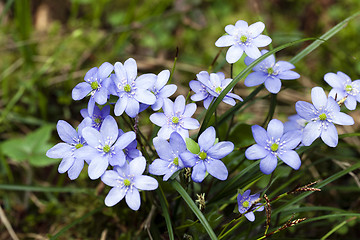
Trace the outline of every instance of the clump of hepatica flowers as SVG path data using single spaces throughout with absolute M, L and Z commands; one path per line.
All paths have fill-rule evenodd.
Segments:
M 185 167 L 193 167 L 192 173 L 191 177 L 194 182 L 202 182 L 205 177 L 207 172 L 214 177 L 220 180 L 226 180 L 228 176 L 228 171 L 224 163 L 220 160 L 232 152 L 234 148 L 234 144 L 229 141 L 224 141 L 216 143 L 216 133 L 214 127 L 211 126 L 204 131 L 198 138 L 198 144 L 191 140 L 187 138 L 188 150 L 181 154 L 180 155 Z
M 272 40 L 270 37 L 261 34 L 265 28 L 265 25 L 261 22 L 257 22 L 249 26 L 248 27 L 248 23 L 242 20 L 238 20 L 235 25 L 226 25 L 225 30 L 228 34 L 221 37 L 214 43 L 218 47 L 226 47 L 230 46 L 227 52 L 226 57 L 226 61 L 229 63 L 235 63 L 240 59 L 244 52 L 250 57 L 255 59 L 261 56 L 261 54 L 258 48 L 260 47 L 264 47 L 270 44 Z
M 311 145 L 313 141 L 319 137 L 324 141 L 324 143 L 331 147 L 337 146 L 338 140 L 338 134 L 334 123 L 341 125 L 351 125 L 355 123 L 352 117 L 344 113 L 340 112 L 340 107 L 333 97 L 326 97 L 324 90 L 320 87 L 314 87 L 311 92 L 311 96 L 313 104 L 307 103 L 309 102 L 299 101 L 296 104 L 296 110 L 298 115 L 308 121 L 308 123 L 305 127 L 303 131 L 302 138 L 302 143 L 306 146 Z
M 81 100 L 90 93 L 90 98 L 88 103 L 88 107 L 89 115 L 91 116 L 94 110 L 95 102 L 101 105 L 106 104 L 109 95 L 108 88 L 111 84 L 111 81 L 109 77 L 114 68 L 112 64 L 105 62 L 99 68 L 95 67 L 89 70 L 86 74 L 84 78 L 85 82 L 80 83 L 76 85 L 72 92 L 72 98 L 75 100 Z
M 213 99 L 218 97 L 220 94 L 228 85 L 231 81 L 233 80 L 229 78 L 225 79 L 225 75 L 221 72 L 209 74 L 207 71 L 201 71 L 197 76 L 197 80 L 190 81 L 189 85 L 191 89 L 196 93 L 191 96 L 191 100 L 196 101 L 203 101 L 204 106 L 207 110 Z M 237 95 L 233 93 L 227 93 L 222 101 L 232 106 L 236 103 L 234 99 L 242 101 L 243 99 Z
M 251 190 L 247 190 L 242 194 L 238 193 L 237 199 L 238 205 L 238 209 L 241 214 L 246 214 L 244 215 L 249 221 L 253 222 L 255 220 L 255 216 L 253 211 L 262 211 L 264 210 L 264 206 L 261 206 L 261 203 L 258 203 L 254 204 L 256 200 L 258 200 L 260 196 L 260 193 L 250 195 Z
M 199 122 L 195 119 L 190 117 L 195 113 L 196 109 L 196 104 L 192 103 L 185 105 L 185 100 L 184 96 L 180 95 L 173 102 L 169 99 L 164 99 L 163 109 L 163 113 L 153 113 L 150 117 L 150 121 L 155 124 L 162 128 L 158 131 L 158 136 L 165 139 L 169 139 L 172 132 L 178 132 L 184 139 L 189 137 L 188 129 L 196 129 L 200 126 Z
M 357 102 L 357 101 L 360 102 L 360 80 L 356 80 L 352 82 L 349 76 L 339 71 L 337 74 L 333 73 L 329 73 L 325 74 L 324 79 L 333 89 L 330 91 L 329 95 L 338 101 L 345 99 L 344 103 L 346 107 L 350 110 L 354 110 L 356 108 Z
M 164 175 L 163 180 L 166 181 L 177 171 L 184 168 L 183 161 L 180 154 L 186 151 L 186 144 L 183 138 L 177 132 L 173 132 L 170 136 L 169 142 L 164 139 L 157 137 L 153 139 L 153 144 L 160 158 L 154 160 L 149 167 L 149 172 L 154 175 Z
M 129 145 L 136 137 L 135 133 L 131 131 L 123 134 L 119 138 L 119 130 L 116 123 L 115 119 L 111 116 L 107 116 L 103 122 L 101 127 L 99 131 L 91 127 L 87 127 L 83 129 L 82 133 L 84 138 L 88 144 L 79 150 L 79 156 L 85 159 L 90 160 L 88 171 L 89 177 L 92 179 L 97 179 L 103 174 L 110 164 L 112 166 L 123 166 L 126 161 L 126 157 L 123 151 L 123 149 Z
M 146 162 L 145 158 L 141 156 L 134 159 L 129 163 L 126 162 L 123 166 L 115 166 L 113 170 L 108 170 L 101 176 L 101 180 L 107 185 L 113 187 L 109 192 L 105 199 L 105 205 L 110 207 L 115 205 L 125 197 L 125 201 L 130 208 L 135 211 L 139 209 L 141 204 L 140 199 L 140 195 L 139 190 L 155 190 L 158 186 L 157 180 L 149 176 L 142 175 L 145 170 L 146 166 Z
M 256 143 L 250 147 L 245 151 L 245 155 L 247 159 L 252 160 L 256 160 L 261 159 L 260 164 L 260 169 L 264 174 L 268 174 L 272 173 L 275 169 L 278 161 L 278 157 L 285 163 L 291 167 L 296 170 L 300 167 L 301 163 L 299 155 L 293 149 L 297 147 L 301 141 L 301 131 L 291 131 L 284 133 L 284 127 L 282 122 L 276 119 L 272 119 L 268 125 L 267 130 L 258 125 L 255 125 L 251 127 L 254 139 Z
M 253 72 L 248 75 L 244 82 L 245 86 L 250 87 L 259 85 L 263 83 L 268 91 L 272 93 L 276 94 L 280 91 L 281 87 L 281 80 L 293 80 L 298 78 L 301 76 L 297 73 L 290 70 L 296 67 L 290 63 L 285 61 L 281 61 L 275 62 L 275 55 L 271 55 L 266 58 L 253 68 Z M 255 59 L 249 57 L 245 57 L 245 65 L 250 65 Z M 269 51 L 266 50 L 262 50 L 261 53 L 263 55 Z
M 46 156 L 50 158 L 63 158 L 58 168 L 58 173 L 63 173 L 68 172 L 69 179 L 73 180 L 77 178 L 82 170 L 84 166 L 84 160 L 86 159 L 77 156 L 78 151 L 82 148 L 87 145 L 87 144 L 82 135 L 82 130 L 87 126 L 91 125 L 91 121 L 89 118 L 82 121 L 79 125 L 76 131 L 70 124 L 63 120 L 59 120 L 57 124 L 57 131 L 60 139 L 64 141 L 63 143 L 59 143 L 54 146 L 47 151 Z

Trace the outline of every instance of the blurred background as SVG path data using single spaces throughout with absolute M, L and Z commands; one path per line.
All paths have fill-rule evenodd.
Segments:
M 242 0 L 234 1 L 212 0 L 141 0 L 124 1 L 104 0 L 1 0 L 0 6 L 0 206 L 20 239 L 46 239 L 91 210 L 103 205 L 104 194 L 86 194 L 92 189 L 102 190 L 97 181 L 90 181 L 84 172 L 76 182 L 71 182 L 66 175 L 57 173 L 58 160 L 45 158 L 45 152 L 59 140 L 55 130 L 56 121 L 62 119 L 76 126 L 82 119 L 79 110 L 87 106 L 87 100 L 75 102 L 71 97 L 71 89 L 83 79 L 86 72 L 93 67 L 98 67 L 104 62 L 123 62 L 131 56 L 137 61 L 139 73 L 158 73 L 162 70 L 171 69 L 178 49 L 178 58 L 172 82 L 179 86 L 176 95 L 189 93 L 188 83 L 201 71 L 208 69 L 219 50 L 213 43 L 225 33 L 224 27 L 241 19 L 251 23 L 262 21 L 266 24 L 266 33 L 273 39 L 272 46 L 276 47 L 288 42 L 308 37 L 318 37 L 344 19 L 360 9 L 360 0 Z M 352 80 L 360 78 L 360 58 L 359 43 L 360 21 L 357 17 L 335 36 L 298 63 L 295 70 L 302 76 L 299 80 L 283 83 L 285 89 L 278 94 L 278 107 L 274 115 L 283 121 L 295 112 L 294 105 L 297 100 L 309 100 L 310 89 L 317 85 L 329 90 L 323 79 L 324 73 L 341 71 L 349 75 Z M 78 227 L 73 228 L 63 235 L 68 239 L 97 239 L 107 235 L 111 238 L 130 239 L 144 229 L 143 222 L 134 218 L 125 221 L 106 208 L 98 216 L 108 215 L 108 218 L 92 216 L 96 224 L 87 219 Z M 250 108 L 236 119 L 250 125 L 263 123 L 269 104 L 268 92 L 260 92 L 261 97 L 254 108 Z M 346 195 L 343 200 L 334 198 L 334 206 L 359 209 L 359 200 L 348 191 L 340 192 L 335 188 L 333 196 Z M 311 42 L 306 42 L 283 50 L 276 55 L 277 59 L 289 60 Z M 214 69 L 223 71 L 230 78 L 230 68 L 224 61 L 226 51 L 222 50 Z M 357 123 L 345 129 L 339 128 L 339 132 L 359 132 L 360 111 L 353 111 L 352 115 Z M 252 89 L 246 89 L 241 80 L 234 91 L 244 99 Z M 0 226 L 0 239 L 10 239 L 10 234 L 3 222 Z M 54 187 L 53 191 L 41 189 L 25 189 L 22 185 Z M 234 77 L 245 65 L 240 61 L 234 65 Z M 124 211 L 138 217 L 147 213 L 149 209 L 140 212 Z M 359 139 L 353 138 L 349 142 L 359 151 Z M 352 229 L 343 229 L 343 233 L 353 237 L 357 234 Z M 349 177 L 354 191 L 359 194 L 358 186 L 354 184 L 353 177 Z M 322 177 L 315 168 L 308 173 Z M 145 118 L 140 120 L 146 125 L 150 122 Z M 229 107 L 221 105 L 220 113 Z M 307 236 L 317 236 L 316 230 Z M 62 186 L 67 193 L 59 193 Z

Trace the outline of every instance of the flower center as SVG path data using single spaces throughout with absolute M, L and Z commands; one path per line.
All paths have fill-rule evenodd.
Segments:
M 175 125 L 176 124 L 179 122 L 179 117 L 174 116 L 172 119 L 172 121 Z
M 75 148 L 78 149 L 84 146 L 82 145 L 84 144 L 79 143 L 75 145 Z
M 272 152 L 273 151 L 274 152 L 278 150 L 279 146 L 279 144 L 275 143 L 273 143 L 270 148 Z
M 179 165 L 179 161 L 178 157 L 175 157 L 173 160 L 173 164 L 177 166 Z
M 245 43 L 247 40 L 247 36 L 243 35 L 240 37 L 240 41 L 243 43 Z
M 346 85 L 345 88 L 346 93 L 347 92 L 351 92 L 353 88 L 352 85 Z
M 219 93 L 223 90 L 222 89 L 220 86 L 215 89 L 216 93 L 221 94 Z
M 207 154 L 203 151 L 201 152 L 200 152 L 198 156 L 199 156 L 199 158 L 203 160 L 207 158 Z
M 244 201 L 242 204 L 242 205 L 244 208 L 248 208 L 250 204 L 249 201 Z
M 126 92 L 130 92 L 131 90 L 131 86 L 128 84 L 127 83 L 124 87 L 124 91 Z
M 94 90 L 98 89 L 99 86 L 97 82 L 95 81 L 91 83 L 91 88 Z
M 130 186 L 131 183 L 129 179 L 125 179 L 123 182 L 125 186 Z
M 103 148 L 103 151 L 106 153 L 110 152 L 111 149 L 109 145 L 105 145 Z
M 274 69 L 271 67 L 270 66 L 267 70 L 268 74 L 271 75 L 274 73 Z
M 319 119 L 322 121 L 326 120 L 327 118 L 326 114 L 324 113 L 323 113 L 319 115 Z
M 101 119 L 99 118 L 95 118 L 94 121 L 96 124 L 100 124 L 101 123 Z

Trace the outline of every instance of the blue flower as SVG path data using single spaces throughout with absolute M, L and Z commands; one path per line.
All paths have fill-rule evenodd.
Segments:
M 248 75 L 244 82 L 245 86 L 250 87 L 259 85 L 263 83 L 265 84 L 266 89 L 270 92 L 275 94 L 279 92 L 281 87 L 281 80 L 291 80 L 299 78 L 301 76 L 297 73 L 290 70 L 296 67 L 290 63 L 285 61 L 281 61 L 275 62 L 274 54 L 266 58 L 253 68 L 253 72 Z M 255 59 L 249 57 L 245 57 L 245 64 L 250 65 Z M 262 50 L 261 53 L 263 55 L 269 51 L 266 50 Z
M 85 127 L 82 132 L 84 138 L 89 145 L 81 148 L 77 155 L 82 158 L 90 160 L 88 171 L 89 177 L 92 179 L 96 179 L 100 177 L 105 171 L 109 165 L 116 166 L 122 166 L 126 163 L 126 158 L 123 149 L 127 147 L 136 137 L 135 133 L 131 131 L 124 134 L 119 137 L 119 132 L 117 124 L 114 118 L 110 115 L 105 118 L 99 131 L 91 127 Z
M 329 95 L 338 101 L 344 99 L 345 99 L 344 105 L 350 110 L 354 110 L 356 108 L 357 102 L 357 101 L 360 102 L 360 80 L 356 80 L 352 82 L 349 76 L 339 71 L 337 74 L 333 73 L 329 73 L 325 74 L 324 79 L 333 89 L 330 91 Z
M 104 106 L 101 111 L 97 105 L 94 105 L 93 114 L 91 115 L 89 115 L 89 113 L 88 109 L 82 109 L 80 112 L 80 113 L 84 119 L 86 118 L 90 118 L 91 120 L 91 127 L 95 128 L 96 130 L 100 130 L 101 125 L 104 119 L 109 115 L 110 115 L 110 106 L 108 105 Z
M 116 62 L 114 66 L 115 75 L 111 75 L 111 79 L 113 80 L 115 92 L 113 89 L 110 93 L 119 97 L 119 98 L 115 105 L 114 111 L 116 116 L 119 116 L 125 111 L 127 115 L 133 118 L 136 117 L 140 110 L 140 103 L 151 105 L 155 103 L 156 99 L 155 95 L 148 89 L 153 86 L 156 79 L 156 74 L 145 74 L 137 77 L 137 69 L 136 60 L 130 58 L 124 62 L 124 66 L 121 62 Z
M 225 35 L 219 38 L 214 44 L 218 47 L 224 47 L 231 46 L 228 50 L 226 56 L 226 61 L 229 63 L 234 63 L 238 61 L 242 56 L 244 51 L 250 57 L 255 59 L 261 56 L 261 54 L 258 48 L 267 46 L 272 42 L 271 38 L 267 36 L 261 34 L 265 28 L 265 25 L 261 22 L 257 22 L 249 26 L 248 27 L 248 23 L 242 20 L 238 20 L 235 25 L 227 25 L 224 30 L 230 35 Z
M 80 83 L 76 85 L 72 92 L 72 98 L 75 100 L 81 100 L 90 93 L 90 98 L 88 103 L 88 107 L 89 115 L 91 115 L 94 108 L 95 102 L 101 105 L 105 104 L 107 101 L 109 93 L 107 88 L 111 85 L 111 81 L 109 77 L 114 68 L 112 64 L 105 62 L 99 68 L 95 67 L 89 70 L 86 74 L 84 78 L 85 82 Z
M 293 115 L 288 117 L 288 121 L 284 123 L 284 132 L 292 131 L 295 130 L 299 130 L 302 132 L 308 122 L 308 121 L 302 118 L 297 114 Z
M 233 151 L 234 147 L 233 143 L 229 141 L 225 141 L 221 142 L 215 144 L 216 140 L 216 133 L 214 127 L 211 126 L 204 131 L 198 138 L 199 151 L 197 154 L 187 151 L 181 154 L 180 155 L 184 163 L 185 167 L 193 167 L 191 179 L 195 182 L 202 182 L 204 179 L 207 172 L 214 177 L 220 180 L 226 180 L 228 176 L 228 171 L 224 163 L 220 160 L 226 156 Z
M 136 139 L 132 141 L 128 146 L 124 148 L 124 152 L 126 157 L 126 159 L 129 163 L 131 161 L 135 158 L 142 156 L 142 155 L 141 151 L 137 149 L 137 143 Z M 123 135 L 124 133 L 124 131 L 120 129 L 119 130 L 119 137 Z
M 285 163 L 297 171 L 301 165 L 301 161 L 299 155 L 293 149 L 298 146 L 301 140 L 301 131 L 291 131 L 284 133 L 284 127 L 282 122 L 276 119 L 270 121 L 266 130 L 259 125 L 255 125 L 251 127 L 254 139 L 256 143 L 250 147 L 245 151 L 245 155 L 247 159 L 252 160 L 256 160 L 261 159 L 260 164 L 260 169 L 264 174 L 268 174 L 272 173 L 275 169 L 277 165 L 278 157 Z
M 345 125 L 351 125 L 355 123 L 352 117 L 344 113 L 340 112 L 340 108 L 336 101 L 331 97 L 326 97 L 324 90 L 320 87 L 314 87 L 311 92 L 311 96 L 313 104 L 307 102 L 301 101 L 296 102 L 296 110 L 298 115 L 308 121 L 308 123 L 305 127 L 303 131 L 303 135 L 302 142 L 305 146 L 311 145 L 313 141 L 319 137 L 324 141 L 324 143 L 331 147 L 337 146 L 338 140 L 338 134 L 336 128 L 334 124 Z
M 70 124 L 63 120 L 59 120 L 57 124 L 57 130 L 59 137 L 65 142 L 56 144 L 56 145 L 47 151 L 46 156 L 50 158 L 63 158 L 58 168 L 58 173 L 63 173 L 68 172 L 68 177 L 72 180 L 76 179 L 79 175 L 84 166 L 84 158 L 74 157 L 80 149 L 87 145 L 84 139 L 81 134 L 83 129 L 90 124 L 90 119 L 86 119 L 80 123 L 77 132 Z
M 156 150 L 160 158 L 154 160 L 149 167 L 149 173 L 156 175 L 164 175 L 163 180 L 166 181 L 173 175 L 173 173 L 185 167 L 184 165 L 180 154 L 187 150 L 186 145 L 183 138 L 177 132 L 173 132 L 170 136 L 170 140 L 169 142 L 161 138 L 157 137 L 153 139 L 153 143 Z
M 207 110 L 214 98 L 217 98 L 220 94 L 227 86 L 232 80 L 231 78 L 225 79 L 225 74 L 221 72 L 209 74 L 207 71 L 201 71 L 197 76 L 198 81 L 194 80 L 190 81 L 189 85 L 191 89 L 196 93 L 191 96 L 191 100 L 196 101 L 203 101 L 204 106 Z M 242 98 L 237 95 L 233 93 L 227 93 L 222 101 L 230 105 L 234 106 L 236 102 L 235 103 L 235 99 L 242 101 Z
M 110 207 L 113 206 L 119 202 L 125 197 L 126 202 L 129 207 L 133 210 L 138 210 L 141 204 L 140 199 L 140 195 L 139 190 L 155 190 L 158 186 L 157 180 L 149 176 L 142 175 L 145 169 L 146 165 L 146 161 L 144 157 L 137 157 L 129 163 L 125 163 L 122 167 L 116 166 L 115 165 L 114 170 L 108 170 L 102 175 L 101 180 L 107 185 L 113 187 L 109 192 L 105 199 L 105 205 Z
M 150 116 L 150 120 L 155 124 L 161 127 L 157 135 L 162 138 L 169 139 L 172 132 L 178 132 L 184 139 L 189 137 L 188 129 L 196 129 L 200 126 L 199 122 L 195 119 L 190 117 L 195 113 L 196 109 L 196 104 L 192 103 L 185 105 L 185 100 L 184 96 L 180 95 L 176 98 L 174 103 L 169 99 L 164 99 L 163 113 L 155 113 Z
M 154 84 L 150 89 L 151 92 L 156 96 L 156 100 L 154 104 L 151 106 L 154 111 L 157 111 L 162 108 L 163 104 L 165 98 L 168 98 L 176 92 L 177 86 L 174 84 L 165 85 L 168 81 L 170 76 L 170 71 L 168 70 L 162 70 L 158 75 Z
M 260 193 L 250 195 L 250 190 L 246 190 L 242 196 L 240 193 L 239 193 L 237 197 L 238 207 L 239 212 L 242 214 L 246 213 L 245 214 L 245 216 L 249 221 L 253 222 L 255 219 L 254 211 L 262 211 L 264 210 L 264 206 L 261 206 L 261 203 L 257 203 L 254 205 L 253 205 L 256 200 L 259 199 L 260 195 Z

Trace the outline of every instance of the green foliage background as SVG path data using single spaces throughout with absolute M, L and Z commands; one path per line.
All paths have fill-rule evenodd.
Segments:
M 142 196 L 142 208 L 137 212 L 128 209 L 123 202 L 112 208 L 104 207 L 103 200 L 108 189 L 96 181 L 90 181 L 85 170 L 76 181 L 71 182 L 65 174 L 61 175 L 57 173 L 58 162 L 44 157 L 46 150 L 59 141 L 55 129 L 56 122 L 61 118 L 76 126 L 81 120 L 80 109 L 86 107 L 87 101 L 74 102 L 71 98 L 71 89 L 81 81 L 88 70 L 106 61 L 112 63 L 123 62 L 131 56 L 137 61 L 140 73 L 152 72 L 157 74 L 164 69 L 171 69 L 178 48 L 178 58 L 173 82 L 179 86 L 176 94 L 189 94 L 188 82 L 200 71 L 208 69 L 219 50 L 213 43 L 224 33 L 224 27 L 241 19 L 251 23 L 261 20 L 265 23 L 267 33 L 273 40 L 273 47 L 307 37 L 318 37 L 346 18 L 360 9 L 360 2 L 356 0 L 283 1 L 277 0 L 242 0 L 236 1 L 202 0 L 142 0 L 126 1 L 92 0 L 53 1 L 8 0 L 0 2 L 0 174 L 0 204 L 13 229 L 21 239 L 45 238 L 61 233 L 62 239 L 98 239 L 104 235 L 111 239 L 147 239 L 150 232 L 154 239 L 167 239 L 166 226 L 158 204 L 153 210 L 151 203 L 157 199 L 156 193 Z M 360 211 L 358 169 L 350 173 L 323 188 L 321 193 L 314 193 L 306 198 L 298 197 L 299 201 L 286 208 L 287 201 L 281 201 L 275 204 L 274 209 L 283 207 L 284 214 L 274 212 L 273 227 L 280 226 L 295 212 L 296 218 L 330 216 L 321 221 L 305 222 L 278 234 L 279 239 L 297 238 L 302 239 L 326 237 L 330 231 L 332 238 L 358 239 L 359 217 L 351 214 Z M 359 43 L 360 21 L 357 17 L 334 37 L 296 64 L 296 71 L 302 75 L 299 80 L 284 83 L 285 89 L 278 94 L 275 116 L 283 121 L 295 112 L 294 105 L 297 100 L 310 101 L 310 89 L 316 85 L 330 90 L 323 80 L 324 73 L 341 71 L 347 74 L 354 80 L 360 78 L 360 58 Z M 252 175 L 243 174 L 240 185 L 235 185 L 232 194 L 236 194 L 237 188 L 253 187 L 258 190 L 270 186 L 268 192 L 273 196 L 319 179 L 325 179 L 359 163 L 359 136 L 341 140 L 337 149 L 331 149 L 320 143 L 302 155 L 303 163 L 301 170 L 296 172 L 285 166 L 278 167 L 272 179 L 256 172 Z M 266 91 L 261 91 L 255 101 L 234 118 L 234 127 L 228 136 L 241 150 L 253 142 L 250 130 L 250 124 L 263 124 L 270 105 L 270 97 Z M 207 208 L 215 211 L 206 211 L 205 216 L 214 228 L 238 216 L 234 212 L 235 202 L 226 190 L 233 187 L 220 184 L 211 185 L 211 190 L 220 195 L 209 195 Z M 185 239 L 191 236 L 196 240 L 204 230 L 186 207 L 180 208 L 184 212 L 179 219 L 172 219 L 177 239 Z M 234 175 L 254 163 L 244 159 L 243 155 L 235 154 L 225 160 Z M 257 225 L 246 223 L 239 229 L 244 239 L 256 237 L 252 232 L 263 232 L 264 220 Z M 306 42 L 286 49 L 276 54 L 277 58 L 289 60 L 310 43 Z M 356 123 L 352 127 L 338 128 L 340 133 L 359 132 L 360 114 L 357 110 L 351 113 Z M 213 69 L 224 71 L 228 77 L 231 69 L 224 62 L 225 52 L 223 50 Z M 140 120 L 143 132 L 150 137 L 152 129 L 146 112 Z M 246 89 L 241 80 L 234 91 L 244 98 L 254 89 Z M 0 239 L 9 239 L 10 235 L 4 225 L 0 225 Z M 224 139 L 229 126 L 225 124 L 219 127 L 220 139 Z M 234 65 L 234 75 L 241 71 L 245 64 L 240 61 Z M 176 205 L 183 205 L 175 192 L 166 201 L 177 201 Z M 230 107 L 220 104 L 219 115 Z M 171 191 L 170 185 L 163 184 L 163 192 Z M 221 204 L 225 219 L 216 211 Z M 195 185 L 195 191 L 204 192 L 201 186 Z M 151 224 L 146 219 L 153 213 Z M 203 116 L 201 110 L 196 115 Z

